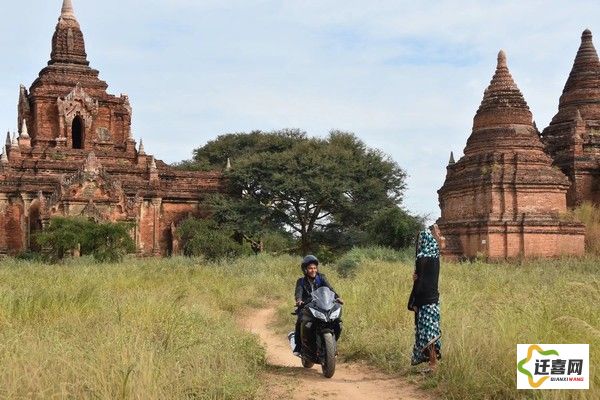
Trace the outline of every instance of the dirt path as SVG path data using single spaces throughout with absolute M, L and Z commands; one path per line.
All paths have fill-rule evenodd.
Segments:
M 310 369 L 304 369 L 301 365 L 300 360 L 292 354 L 286 336 L 277 334 L 270 329 L 270 325 L 275 318 L 275 309 L 261 309 L 247 317 L 243 323 L 245 328 L 259 336 L 267 351 L 267 361 L 270 367 L 265 378 L 266 388 L 263 394 L 263 399 L 279 399 L 312 400 L 322 399 L 367 400 L 374 399 L 378 400 L 415 399 L 423 400 L 432 398 L 401 377 L 389 376 L 362 365 L 337 363 L 335 375 L 332 379 L 327 379 L 322 376 L 320 366 L 316 365 Z

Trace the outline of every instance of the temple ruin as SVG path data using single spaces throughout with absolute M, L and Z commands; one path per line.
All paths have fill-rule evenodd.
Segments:
M 220 191 L 222 187 L 221 172 L 187 172 L 177 171 L 145 152 L 140 139 L 139 148 L 131 133 L 132 108 L 126 95 L 115 96 L 107 93 L 107 84 L 99 78 L 99 72 L 89 66 L 84 39 L 70 0 L 64 0 L 60 16 L 53 36 L 50 60 L 29 89 L 20 86 L 18 105 L 18 131 L 13 134 L 7 133 L 5 149 L 0 158 L 0 254 L 16 254 L 31 248 L 33 234 L 43 228 L 52 216 L 84 216 L 101 221 L 129 221 L 134 228 L 132 232 L 139 255 L 162 255 L 173 254 L 179 251 L 175 234 L 176 225 L 188 215 L 202 216 L 207 212 L 204 200 L 207 194 Z
M 445 238 L 444 256 L 451 258 L 472 258 L 480 256 L 490 259 L 541 257 L 551 257 L 563 255 L 581 255 L 584 251 L 584 225 L 566 218 L 567 206 L 566 195 L 572 184 L 559 168 L 553 166 L 553 160 L 546 152 L 526 101 L 510 74 L 504 52 L 500 51 L 496 70 L 474 119 L 472 132 L 464 150 L 464 156 L 457 161 L 451 156 L 444 185 L 438 192 L 441 212 L 438 224 Z

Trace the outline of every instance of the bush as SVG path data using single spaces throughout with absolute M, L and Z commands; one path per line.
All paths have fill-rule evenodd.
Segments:
M 123 223 L 91 223 L 88 229 L 85 230 L 86 236 L 84 243 L 85 247 L 82 247 L 82 251 L 88 250 L 98 262 L 120 262 L 126 254 L 130 253 L 135 251 L 135 245 L 129 233 L 131 225 Z
M 345 278 L 349 277 L 354 276 L 360 264 L 360 260 L 347 255 L 343 257 L 337 262 L 336 267 L 337 265 L 337 270 L 340 276 Z
M 237 257 L 243 253 L 243 246 L 239 243 L 233 240 L 233 233 L 225 231 L 218 226 L 213 220 L 205 219 L 199 219 L 191 217 L 183 221 L 178 230 L 182 243 L 183 253 L 187 256 L 202 256 L 210 260 L 225 258 Z
M 98 223 L 81 217 L 56 217 L 51 219 L 49 226 L 41 232 L 35 235 L 34 239 L 41 250 L 43 257 L 49 262 L 59 262 L 79 250 L 81 255 L 88 254 L 93 256 L 97 262 L 120 262 L 124 255 L 135 250 L 135 246 L 129 234 L 130 225 L 123 223 L 114 223 L 110 222 Z
M 70 218 L 56 217 L 51 219 L 48 227 L 41 232 L 35 235 L 34 239 L 37 244 L 42 250 L 43 255 L 46 260 L 50 262 L 58 262 L 73 254 L 73 252 L 81 246 L 84 240 L 85 232 L 89 225 L 89 221 L 82 218 Z
M 367 231 L 370 237 L 370 241 L 375 245 L 389 247 L 398 250 L 410 247 L 414 244 L 414 241 L 417 234 L 424 226 L 424 221 L 422 217 L 412 216 L 399 207 L 392 207 L 381 210 L 377 213 L 367 225 Z
M 265 252 L 268 253 L 278 254 L 289 253 L 296 249 L 297 245 L 295 240 L 292 235 L 281 232 L 269 232 L 264 234 L 262 238 L 263 246 Z

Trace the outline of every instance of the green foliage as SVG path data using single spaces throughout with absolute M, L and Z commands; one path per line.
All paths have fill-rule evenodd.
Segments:
M 116 223 L 104 222 L 102 223 L 90 223 L 85 231 L 85 239 L 82 246 L 82 252 L 89 251 L 98 262 L 109 262 L 113 263 L 122 261 L 124 256 L 135 251 L 135 244 L 132 239 L 130 233 L 132 225 L 124 223 Z
M 273 231 L 269 231 L 262 236 L 262 240 L 265 252 L 271 254 L 282 254 L 291 253 L 297 249 L 297 245 L 296 241 L 293 236 L 287 233 L 283 232 Z
M 350 241 L 351 232 L 362 231 L 373 213 L 382 208 L 391 207 L 401 202 L 405 186 L 405 172 L 392 160 L 381 151 L 369 148 L 353 134 L 334 131 L 325 139 L 308 137 L 298 129 L 267 133 L 258 131 L 247 134 L 234 134 L 224 135 L 195 151 L 194 160 L 199 168 L 221 169 L 230 157 L 234 167 L 227 173 L 231 198 L 215 200 L 215 217 L 220 224 L 225 223 L 249 241 L 259 242 L 264 233 L 273 229 L 292 232 L 300 239 L 300 251 L 305 254 L 316 249 L 314 235 L 319 232 L 329 231 L 343 238 L 339 243 Z M 336 247 L 338 243 L 327 244 Z
M 182 222 L 178 229 L 178 233 L 182 241 L 182 247 L 185 256 L 202 256 L 209 260 L 214 260 L 222 258 L 229 258 L 241 255 L 244 247 L 233 239 L 233 232 L 225 230 L 218 226 L 214 220 L 210 219 L 199 219 L 190 217 Z
M 345 256 L 338 260 L 336 264 L 339 275 L 346 278 L 355 275 L 360 263 L 360 261 L 350 256 Z
M 34 239 L 43 250 L 44 257 L 51 262 L 57 262 L 62 260 L 81 247 L 84 247 L 86 239 L 86 230 L 90 228 L 90 223 L 87 219 L 81 218 L 70 218 L 56 217 L 51 219 L 48 227 L 36 235 Z
M 423 227 L 424 223 L 423 218 L 412 216 L 399 207 L 395 206 L 378 211 L 367 225 L 367 229 L 371 242 L 376 245 L 385 246 L 398 250 L 414 246 L 416 236 Z
M 129 233 L 130 224 L 105 222 L 97 223 L 89 219 L 74 217 L 67 218 L 61 217 L 56 217 L 51 219 L 49 226 L 35 236 L 34 239 L 42 250 L 42 254 L 47 261 L 54 262 L 61 261 L 79 250 L 81 255 L 92 255 L 99 262 L 120 262 L 126 254 L 135 251 L 135 245 Z

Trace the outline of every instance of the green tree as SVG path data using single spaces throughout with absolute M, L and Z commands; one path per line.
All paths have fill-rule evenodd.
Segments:
M 423 218 L 412 216 L 400 207 L 395 206 L 381 210 L 374 215 L 372 219 L 367 225 L 367 229 L 371 243 L 377 245 L 384 246 L 399 250 L 414 245 L 415 239 L 417 234 L 424 226 L 424 222 Z
M 184 255 L 189 256 L 203 256 L 209 260 L 213 260 L 222 258 L 235 257 L 241 255 L 243 251 L 243 246 L 232 238 L 233 234 L 220 228 L 213 219 L 200 219 L 189 217 L 181 223 L 178 229 L 178 234 L 181 238 Z
M 131 224 L 123 223 L 117 223 L 105 222 L 103 223 L 90 223 L 89 227 L 85 232 L 83 243 L 93 256 L 99 262 L 109 262 L 114 263 L 122 261 L 125 255 L 135 251 L 135 245 L 130 234 Z
M 84 240 L 86 230 L 89 229 L 89 221 L 83 218 L 73 218 L 55 217 L 50 220 L 48 227 L 41 232 L 35 235 L 34 239 L 42 250 L 46 259 L 51 262 L 57 262 L 62 260 L 73 253 L 73 251 L 79 248 Z
M 299 238 L 301 253 L 308 253 L 313 247 L 312 238 L 315 232 L 337 229 L 340 234 L 349 229 L 363 229 L 374 211 L 401 203 L 405 187 L 405 172 L 392 160 L 381 151 L 369 148 L 353 134 L 333 130 L 327 138 L 308 138 L 305 133 L 293 129 L 270 133 L 258 132 L 224 135 L 195 151 L 195 163 L 210 169 L 222 168 L 229 157 L 233 160 L 233 168 L 226 172 L 233 200 L 216 202 L 215 215 L 246 237 L 259 237 L 265 232 L 276 228 L 292 233 Z

